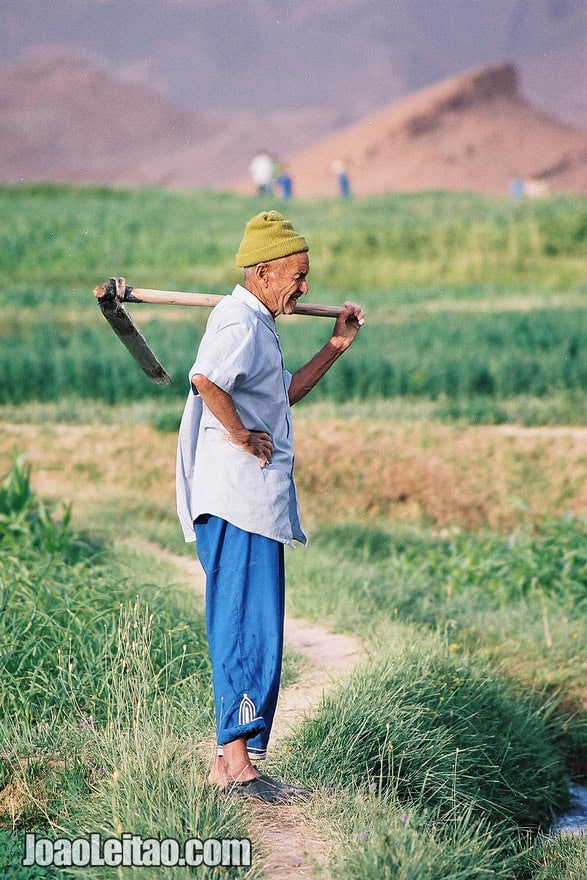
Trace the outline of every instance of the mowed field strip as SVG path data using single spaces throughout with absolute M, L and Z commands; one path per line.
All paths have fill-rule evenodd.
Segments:
M 563 426 L 534 428 L 448 425 L 432 422 L 394 423 L 387 421 L 314 417 L 310 406 L 295 420 L 297 444 L 296 470 L 304 519 L 308 526 L 358 519 L 388 521 L 399 520 L 440 527 L 508 529 L 524 521 L 545 515 L 583 514 L 587 506 L 587 429 Z M 116 508 L 116 529 L 132 532 L 141 519 L 157 516 L 172 528 L 175 520 L 174 477 L 176 435 L 143 425 L 3 424 L 0 430 L 0 463 L 6 471 L 16 448 L 33 467 L 33 482 L 41 496 L 72 501 L 74 520 L 79 527 L 104 526 L 110 508 Z

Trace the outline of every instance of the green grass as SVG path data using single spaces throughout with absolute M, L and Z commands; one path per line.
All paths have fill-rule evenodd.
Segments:
M 412 530 L 400 535 L 367 528 L 326 529 L 316 535 L 314 568 L 289 578 L 294 609 L 306 601 L 305 612 L 332 619 L 335 605 L 343 618 L 353 604 L 357 613 L 345 625 L 370 634 L 371 661 L 322 705 L 314 719 L 303 722 L 283 751 L 277 771 L 318 785 L 325 805 L 347 814 L 333 876 L 412 876 L 418 867 L 429 877 L 475 876 L 483 868 L 521 880 L 560 863 L 561 844 L 548 850 L 524 839 L 515 825 L 542 825 L 565 802 L 564 765 L 570 741 L 550 696 L 525 695 L 482 656 L 475 656 L 449 639 L 465 640 L 475 628 L 465 611 L 513 613 L 535 595 L 534 569 L 544 570 L 555 601 L 562 601 L 565 580 L 578 583 L 585 565 L 580 523 L 569 519 L 505 541 L 457 534 L 433 538 Z M 15 819 L 5 812 L 3 825 L 14 853 L 20 832 L 56 824 L 64 834 L 118 834 L 126 828 L 147 836 L 244 836 L 245 826 L 236 804 L 220 802 L 203 782 L 206 768 L 199 741 L 210 736 L 212 723 L 207 662 L 203 657 L 202 622 L 180 595 L 161 586 L 165 573 L 150 559 L 125 556 L 127 570 L 121 578 L 121 556 L 105 559 L 103 549 L 79 535 L 31 491 L 29 472 L 17 461 L 0 490 L 2 518 L 0 553 L 5 591 L 2 638 L 6 697 L 0 725 L 3 744 L 0 786 L 16 785 L 24 800 Z M 439 638 L 413 625 L 417 620 L 436 626 L 444 615 L 458 618 L 461 597 L 461 625 Z M 389 624 L 392 606 L 401 594 L 406 601 L 403 623 Z M 582 593 L 570 594 L 563 611 L 568 618 L 581 609 Z M 423 598 L 439 573 L 435 612 Z M 566 880 L 583 855 L 566 853 Z M 529 621 L 527 615 L 514 623 L 516 633 Z M 337 559 L 337 580 L 333 582 L 333 553 Z M 581 753 L 585 743 L 578 734 L 575 743 Z M 358 838 L 357 827 L 365 828 L 368 838 Z M 302 581 L 313 595 L 303 599 Z M 148 563 L 150 582 L 140 577 Z M 325 612 L 320 596 L 333 603 Z
M 505 537 L 490 533 L 473 535 L 456 530 L 444 530 L 440 533 L 402 526 L 386 529 L 380 526 L 355 524 L 322 527 L 311 534 L 313 554 L 296 554 L 289 566 L 292 602 L 297 613 L 334 621 L 336 626 L 364 633 L 374 620 L 396 618 L 436 626 L 448 618 L 461 622 L 475 620 L 474 609 L 493 612 L 514 607 L 518 603 L 556 608 L 569 619 L 581 623 L 585 611 L 587 566 L 585 521 L 566 517 L 559 521 L 546 520 L 533 527 L 523 527 Z M 332 559 L 337 559 L 337 577 L 332 579 Z
M 587 849 L 581 837 L 560 836 L 552 839 L 540 838 L 536 841 L 521 834 L 516 837 L 505 826 L 493 825 L 477 819 L 467 810 L 439 815 L 420 809 L 403 807 L 400 803 L 371 794 L 368 798 L 356 802 L 351 816 L 346 815 L 338 822 L 344 842 L 329 875 L 336 880 L 448 880 L 466 880 L 491 877 L 501 880 L 583 880 L 587 866 Z M 329 821 L 336 821 L 334 815 L 328 815 Z
M 0 703 L 0 840 L 11 853 L 22 851 L 21 834 L 34 830 L 74 837 L 100 831 L 105 836 L 120 836 L 123 830 L 154 837 L 243 837 L 246 825 L 237 803 L 221 801 L 205 780 L 213 739 L 213 712 L 208 654 L 202 614 L 187 591 L 169 582 L 169 571 L 154 559 L 98 546 L 72 531 L 68 521 L 42 503 L 31 489 L 29 471 L 17 459 L 0 489 L 0 665 L 3 684 Z M 201 869 L 202 876 L 257 876 L 256 870 Z M 21 878 L 51 875 L 12 866 L 11 876 Z M 108 872 L 84 868 L 87 877 L 109 876 Z M 169 877 L 188 876 L 185 869 L 169 870 Z M 129 878 L 133 869 L 121 869 L 117 876 Z
M 442 818 L 413 809 L 403 810 L 400 805 L 379 804 L 370 809 L 365 825 L 370 829 L 354 835 L 358 841 L 345 859 L 335 864 L 332 876 L 336 880 L 348 880 L 359 877 L 363 880 L 474 880 L 490 877 L 506 880 L 522 876 L 527 860 L 525 852 L 516 849 L 511 840 L 499 829 L 491 828 L 488 823 L 474 819 L 469 811 L 445 814 Z
M 312 282 L 329 291 L 385 290 L 403 285 L 419 286 L 535 282 L 548 289 L 561 290 L 580 282 L 587 238 L 587 210 L 581 197 L 563 196 L 514 204 L 505 198 L 469 194 L 419 193 L 372 197 L 343 204 L 332 200 L 295 201 L 288 205 L 287 214 L 305 234 L 312 248 Z M 263 207 L 256 198 L 244 198 L 222 193 L 121 190 L 44 185 L 0 187 L 0 247 L 3 288 L 8 290 L 32 284 L 63 289 L 80 289 L 116 274 L 125 274 L 130 284 L 173 287 L 178 284 L 221 286 L 238 277 L 233 260 L 246 220 Z
M 355 524 L 325 527 L 311 534 L 312 553 L 295 555 L 288 564 L 289 602 L 292 613 L 328 622 L 336 629 L 354 632 L 371 641 L 379 630 L 387 640 L 387 628 L 396 622 L 421 625 L 443 633 L 454 653 L 475 651 L 501 666 L 502 672 L 541 694 L 549 694 L 560 710 L 557 738 L 572 773 L 587 778 L 587 717 L 581 708 L 586 669 L 587 633 L 585 622 L 587 564 L 584 521 L 566 517 L 559 521 L 548 520 L 532 528 L 523 527 L 505 537 L 491 534 L 475 535 L 449 530 L 439 533 L 397 526 L 393 529 Z
M 371 421 L 415 422 L 438 421 L 449 423 L 488 425 L 511 423 L 523 426 L 583 425 L 587 418 L 583 391 L 557 393 L 545 398 L 522 394 L 504 401 L 482 396 L 449 400 L 443 397 L 433 400 L 420 396 L 338 401 L 328 398 L 317 399 L 311 395 L 296 406 L 296 416 L 323 414 L 323 419 L 346 419 L 356 422 L 360 419 Z M 53 401 L 31 400 L 23 404 L 2 404 L 1 411 L 3 421 L 15 424 L 54 424 L 77 425 L 92 424 L 113 425 L 131 425 L 148 424 L 165 433 L 176 433 L 179 427 L 184 398 L 174 394 L 145 397 L 111 404 L 103 400 L 76 397 L 69 393 Z
M 289 611 L 359 634 L 370 651 L 369 663 L 299 728 L 276 768 L 319 784 L 313 811 L 339 844 L 330 877 L 464 879 L 491 875 L 520 880 L 578 880 L 585 872 L 585 842 L 526 838 L 517 825 L 543 826 L 564 801 L 563 773 L 587 774 L 587 725 L 581 705 L 585 677 L 585 524 L 581 519 L 546 520 L 507 536 L 351 524 L 315 530 L 309 550 L 288 556 Z M 3 800 L 0 845 L 14 853 L 22 829 L 58 826 L 71 836 L 96 830 L 117 836 L 122 828 L 162 836 L 241 836 L 246 826 L 237 805 L 221 802 L 207 789 L 200 741 L 212 735 L 212 710 L 202 617 L 166 566 L 141 552 L 73 532 L 68 507 L 54 510 L 33 495 L 27 471 L 15 468 L 0 491 L 0 660 L 2 664 L 0 792 L 20 795 L 15 814 Z M 586 199 L 571 196 L 519 202 L 473 194 L 417 193 L 341 201 L 293 201 L 286 212 L 311 242 L 311 300 L 338 303 L 349 296 L 363 302 L 369 320 L 356 344 L 316 391 L 313 406 L 354 419 L 435 418 L 483 423 L 585 424 L 586 352 L 583 308 L 587 246 Z M 170 390 L 153 388 L 100 317 L 90 289 L 116 273 L 135 286 L 227 292 L 240 277 L 233 260 L 244 223 L 263 206 L 257 200 L 216 193 L 120 190 L 36 185 L 0 187 L 0 393 L 5 417 L 18 421 L 125 424 L 145 421 L 175 431 L 190 367 L 207 312 L 137 307 L 132 314 L 176 381 Z M 329 322 L 292 319 L 279 325 L 288 367 L 299 365 L 328 337 Z M 136 515 L 151 537 L 164 541 L 172 526 L 147 515 L 157 504 L 146 497 L 93 524 L 94 533 L 116 534 L 117 517 Z
M 399 801 L 445 814 L 470 807 L 478 818 L 515 821 L 522 826 L 542 826 L 567 800 L 563 765 L 552 741 L 551 732 L 534 705 L 516 694 L 482 662 L 454 656 L 442 641 L 400 626 L 388 633 L 390 648 L 382 650 L 337 693 L 326 698 L 316 716 L 300 725 L 289 743 L 288 771 L 314 785 L 341 785 L 366 793 L 370 785 L 382 793 L 391 794 Z
M 522 528 L 507 537 L 447 530 L 439 533 L 408 527 L 385 528 L 368 525 L 324 526 L 311 534 L 310 550 L 288 561 L 290 613 L 328 622 L 333 628 L 361 634 L 370 658 L 347 685 L 325 699 L 316 716 L 299 726 L 282 757 L 285 772 L 304 773 L 307 781 L 341 791 L 328 814 L 336 829 L 339 846 L 334 878 L 420 877 L 445 878 L 492 875 L 523 880 L 549 877 L 570 880 L 581 877 L 587 856 L 585 842 L 526 838 L 516 830 L 516 824 L 549 826 L 549 818 L 565 801 L 564 773 L 587 778 L 587 718 L 583 708 L 587 635 L 584 612 L 586 578 L 585 523 L 570 517 Z M 349 806 L 341 828 L 333 818 L 342 801 Z
M 360 337 L 351 351 L 324 378 L 312 395 L 312 400 L 331 399 L 340 403 L 349 399 L 423 398 L 440 401 L 440 412 L 447 416 L 473 415 L 477 405 L 476 421 L 487 421 L 486 412 L 498 413 L 494 421 L 508 420 L 503 402 L 524 395 L 546 400 L 563 394 L 580 396 L 587 385 L 587 332 L 581 311 L 569 310 L 560 312 L 536 311 L 529 314 L 464 315 L 458 322 L 433 316 L 412 323 L 373 326 Z M 80 327 L 75 334 L 50 323 L 12 328 L 0 341 L 0 369 L 5 379 L 0 389 L 0 404 L 20 404 L 34 400 L 56 401 L 65 396 L 101 400 L 113 404 L 149 397 L 160 400 L 172 397 L 182 400 L 186 392 L 186 377 L 201 338 L 201 328 L 186 323 L 148 321 L 142 328 L 152 347 L 176 382 L 165 390 L 150 383 L 103 320 L 94 327 Z M 318 322 L 302 326 L 298 321 L 281 331 L 286 362 L 292 371 L 303 364 L 328 338 L 328 329 Z
M 0 869 L 4 880 L 51 880 L 60 876 L 55 868 L 49 867 L 33 866 L 26 868 L 21 865 L 24 853 L 24 835 L 22 838 L 0 827 Z
M 580 880 L 587 875 L 587 849 L 584 838 L 565 835 L 536 848 L 534 861 L 536 870 L 531 880 Z
M 512 402 L 524 397 L 543 402 L 521 414 L 526 422 L 586 421 L 582 400 L 587 385 L 586 342 L 582 309 L 587 251 L 587 210 L 581 197 L 558 197 L 513 204 L 505 198 L 466 194 L 420 193 L 358 199 L 348 204 L 327 200 L 291 203 L 287 211 L 312 244 L 311 299 L 335 303 L 354 295 L 367 309 L 368 323 L 352 351 L 327 376 L 313 396 L 340 402 L 350 398 L 421 398 L 438 402 L 437 415 L 442 418 L 494 423 L 519 418 L 521 409 Z M 196 310 L 161 310 L 158 322 L 135 308 L 135 318 L 176 382 L 172 389 L 160 390 L 149 383 L 99 315 L 90 288 L 113 274 L 124 274 L 131 285 L 227 292 L 240 277 L 233 258 L 245 222 L 259 207 L 258 200 L 217 193 L 115 190 L 44 185 L 0 186 L 0 307 L 3 317 L 0 333 L 0 403 L 16 405 L 35 400 L 47 403 L 71 395 L 114 403 L 151 397 L 157 400 L 184 395 L 186 374 L 196 350 L 207 312 Z M 286 362 L 295 369 L 327 339 L 330 327 L 324 321 L 281 321 Z
M 114 560 L 70 531 L 67 513 L 64 520 L 57 520 L 36 497 L 30 486 L 30 471 L 16 461 L 0 492 L 0 582 L 2 586 L 2 615 L 0 619 L 0 665 L 3 683 L 0 699 L 0 715 L 24 723 L 62 722 L 76 717 L 80 723 L 87 717 L 104 721 L 112 686 L 111 671 L 115 667 L 121 638 L 129 639 L 128 606 L 152 616 L 153 638 L 148 648 L 153 688 L 164 688 L 169 698 L 172 688 L 193 677 L 200 679 L 203 693 L 209 688 L 209 664 L 202 618 L 186 595 L 179 595 L 171 605 L 168 594 L 152 582 L 139 583 L 136 576 L 141 564 L 129 558 Z
M 493 876 L 511 880 L 579 880 L 583 875 L 587 854 L 584 839 L 548 838 L 527 831 L 540 825 L 546 831 L 551 818 L 567 803 L 564 765 L 561 759 L 558 722 L 549 699 L 542 702 L 531 691 L 522 696 L 519 688 L 480 656 L 456 654 L 446 638 L 435 636 L 428 630 L 404 624 L 379 625 L 368 641 L 370 658 L 349 682 L 326 697 L 314 717 L 303 722 L 281 751 L 280 772 L 299 775 L 321 792 L 318 820 L 330 826 L 339 845 L 327 876 L 339 879 L 426 878 L 430 880 Z

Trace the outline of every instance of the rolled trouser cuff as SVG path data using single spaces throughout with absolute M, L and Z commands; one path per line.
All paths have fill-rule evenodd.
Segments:
M 267 725 L 262 717 L 258 717 L 249 722 L 219 731 L 218 736 L 218 746 L 223 746 L 237 739 L 249 739 L 267 730 Z
M 267 758 L 267 748 L 258 748 L 247 745 L 247 752 L 250 758 L 255 761 L 264 760 Z M 223 757 L 224 753 L 224 745 L 218 745 L 216 751 L 217 756 Z

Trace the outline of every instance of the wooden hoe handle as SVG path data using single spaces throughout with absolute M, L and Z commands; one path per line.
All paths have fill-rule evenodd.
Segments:
M 212 307 L 218 304 L 224 297 L 223 295 L 160 290 L 154 289 L 133 288 L 124 284 L 124 293 L 121 283 L 124 279 L 111 278 L 109 282 L 97 285 L 94 289 L 94 293 L 99 302 L 105 299 L 116 300 L 122 303 L 141 303 Z M 343 311 L 342 307 L 319 305 L 297 302 L 294 314 L 303 315 L 336 318 Z
M 142 368 L 144 373 L 156 384 L 163 385 L 171 384 L 171 378 L 150 348 L 142 334 L 124 307 L 123 303 L 148 303 L 210 307 L 215 306 L 223 299 L 222 295 L 154 290 L 128 287 L 124 278 L 118 277 L 96 286 L 93 291 L 102 312 L 112 329 Z M 328 317 L 336 317 L 343 311 L 342 307 L 335 307 L 297 303 L 294 314 Z

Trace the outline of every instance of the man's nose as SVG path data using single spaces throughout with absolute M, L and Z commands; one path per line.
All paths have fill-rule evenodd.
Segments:
M 302 295 L 306 295 L 308 292 L 308 284 L 305 280 L 301 282 L 300 282 L 298 286 L 298 289 Z

